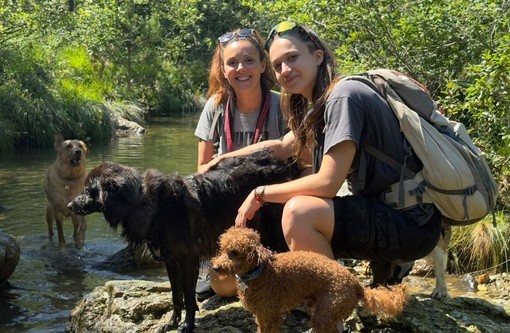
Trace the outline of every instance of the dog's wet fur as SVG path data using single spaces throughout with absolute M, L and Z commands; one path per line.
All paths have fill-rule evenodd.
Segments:
M 337 331 L 338 321 L 347 319 L 359 302 L 368 313 L 394 317 L 402 311 L 408 298 L 403 284 L 390 288 L 364 288 L 354 274 L 337 262 L 317 253 L 309 251 L 292 251 L 276 254 L 261 245 L 259 233 L 251 228 L 230 227 L 220 238 L 220 253 L 211 261 L 212 268 L 221 274 L 236 274 L 239 297 L 244 307 L 254 315 L 258 326 L 258 332 L 271 333 L 281 332 L 282 314 L 306 304 L 310 317 L 310 324 L 315 332 L 332 333 Z
M 100 211 L 112 228 L 122 227 L 122 237 L 131 245 L 146 244 L 165 264 L 172 289 L 173 311 L 170 323 L 160 328 L 162 332 L 177 328 L 181 319 L 181 310 L 186 309 L 186 318 L 179 328 L 179 332 L 194 332 L 195 312 L 198 308 L 195 297 L 195 290 L 199 272 L 200 262 L 215 255 L 218 247 L 217 242 L 220 234 L 233 225 L 238 209 L 249 193 L 256 187 L 261 185 L 284 182 L 290 177 L 290 168 L 287 162 L 276 160 L 269 151 L 261 151 L 251 155 L 225 159 L 206 173 L 182 177 L 176 173 L 167 174 L 151 168 L 141 173 L 133 168 L 110 162 L 106 162 L 92 169 L 87 177 L 84 189 L 68 206 L 75 214 L 86 215 Z M 280 229 L 269 233 L 281 235 L 278 239 L 284 243 L 280 223 L 274 223 L 272 227 Z M 272 247 L 286 250 L 286 246 L 281 243 Z M 281 205 L 267 205 L 280 210 L 277 214 L 281 215 Z M 262 226 L 263 217 L 259 215 Z
M 48 233 L 51 240 L 54 234 L 53 225 L 55 222 L 57 229 L 59 246 L 65 245 L 65 240 L 63 228 L 64 219 L 70 217 L 73 224 L 73 236 L 75 244 L 79 247 L 83 246 L 85 239 L 85 234 L 87 227 L 85 217 L 72 213 L 67 206 L 69 202 L 73 199 L 82 191 L 86 175 L 88 147 L 83 141 L 76 139 L 65 140 L 61 133 L 54 136 L 54 146 L 57 153 L 56 159 L 48 168 L 45 178 L 44 187 L 47 200 L 46 211 L 46 219 L 48 227 Z

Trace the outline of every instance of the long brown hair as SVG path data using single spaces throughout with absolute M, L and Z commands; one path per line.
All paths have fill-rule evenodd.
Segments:
M 319 65 L 316 79 L 312 94 L 312 105 L 309 109 L 309 102 L 307 98 L 300 94 L 294 94 L 282 87 L 280 100 L 281 108 L 290 128 L 293 132 L 296 140 L 294 147 L 294 152 L 298 162 L 303 156 L 305 150 L 311 150 L 315 143 L 315 132 L 321 132 L 324 127 L 324 118 L 323 116 L 327 99 L 332 88 L 337 79 L 335 69 L 335 61 L 330 50 L 317 35 L 313 30 L 303 26 L 297 26 L 290 31 L 286 32 L 284 36 L 279 36 L 282 38 L 289 36 L 295 37 L 307 45 L 309 52 L 313 52 L 318 49 L 322 50 L 324 54 L 322 63 Z
M 224 76 L 223 71 L 223 48 L 234 41 L 245 40 L 250 42 L 258 50 L 261 62 L 266 62 L 266 69 L 260 76 L 262 91 L 266 91 L 272 89 L 276 82 L 275 73 L 267 53 L 263 48 L 264 42 L 260 34 L 255 30 L 251 36 L 241 36 L 234 34 L 242 29 L 235 29 L 232 39 L 225 43 L 218 43 L 215 49 L 210 68 L 209 79 L 209 85 L 207 97 L 215 96 L 215 105 L 226 101 L 228 97 L 233 95 L 234 91 L 228 81 Z

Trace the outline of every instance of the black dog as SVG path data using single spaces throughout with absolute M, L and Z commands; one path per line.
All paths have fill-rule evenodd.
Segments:
M 90 171 L 85 183 L 85 189 L 67 207 L 76 214 L 85 215 L 101 211 L 112 228 L 122 225 L 122 236 L 130 245 L 139 245 L 145 243 L 164 261 L 171 285 L 174 310 L 170 323 L 160 328 L 162 332 L 178 327 L 182 309 L 186 310 L 185 322 L 179 327 L 179 332 L 194 332 L 195 312 L 198 308 L 195 298 L 195 289 L 199 272 L 200 261 L 214 256 L 218 248 L 217 242 L 220 235 L 227 229 L 233 225 L 238 209 L 252 189 L 258 186 L 286 181 L 290 176 L 290 168 L 288 164 L 275 158 L 267 151 L 261 151 L 249 156 L 231 158 L 222 160 L 219 164 L 204 174 L 197 174 L 184 178 L 175 173 L 165 174 L 153 169 L 148 169 L 142 174 L 132 168 L 108 162 L 101 164 Z M 265 220 L 264 227 L 261 233 L 270 233 L 266 240 L 279 244 L 265 244 L 275 250 L 285 250 L 280 223 L 271 223 L 277 231 L 268 231 L 268 224 Z M 276 212 L 267 211 L 269 215 L 281 216 L 281 205 L 272 205 Z

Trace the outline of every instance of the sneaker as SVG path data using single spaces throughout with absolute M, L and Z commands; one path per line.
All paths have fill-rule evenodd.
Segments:
M 400 264 L 393 264 L 380 262 L 376 262 L 372 261 L 370 264 L 370 269 L 373 279 L 370 287 L 385 286 L 400 284 L 404 278 L 410 273 L 414 265 L 414 261 L 406 263 Z
M 201 302 L 215 295 L 216 294 L 212 288 L 210 284 L 209 276 L 207 276 L 204 281 L 198 283 L 195 291 L 197 300 Z
M 388 285 L 391 285 L 400 284 L 404 278 L 405 277 L 410 273 L 414 266 L 415 262 L 411 261 L 403 264 L 396 265 L 394 268 L 393 273 L 388 281 Z

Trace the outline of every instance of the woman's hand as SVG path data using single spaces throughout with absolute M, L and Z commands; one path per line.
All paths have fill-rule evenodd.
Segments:
M 200 165 L 198 168 L 198 173 L 202 174 L 206 172 L 213 167 L 218 164 L 221 160 L 221 158 L 219 157 L 217 157 L 205 164 Z
M 261 203 L 256 200 L 254 190 L 250 192 L 250 193 L 238 210 L 238 214 L 235 221 L 235 227 L 247 227 L 247 221 L 252 219 L 257 211 L 261 207 Z

